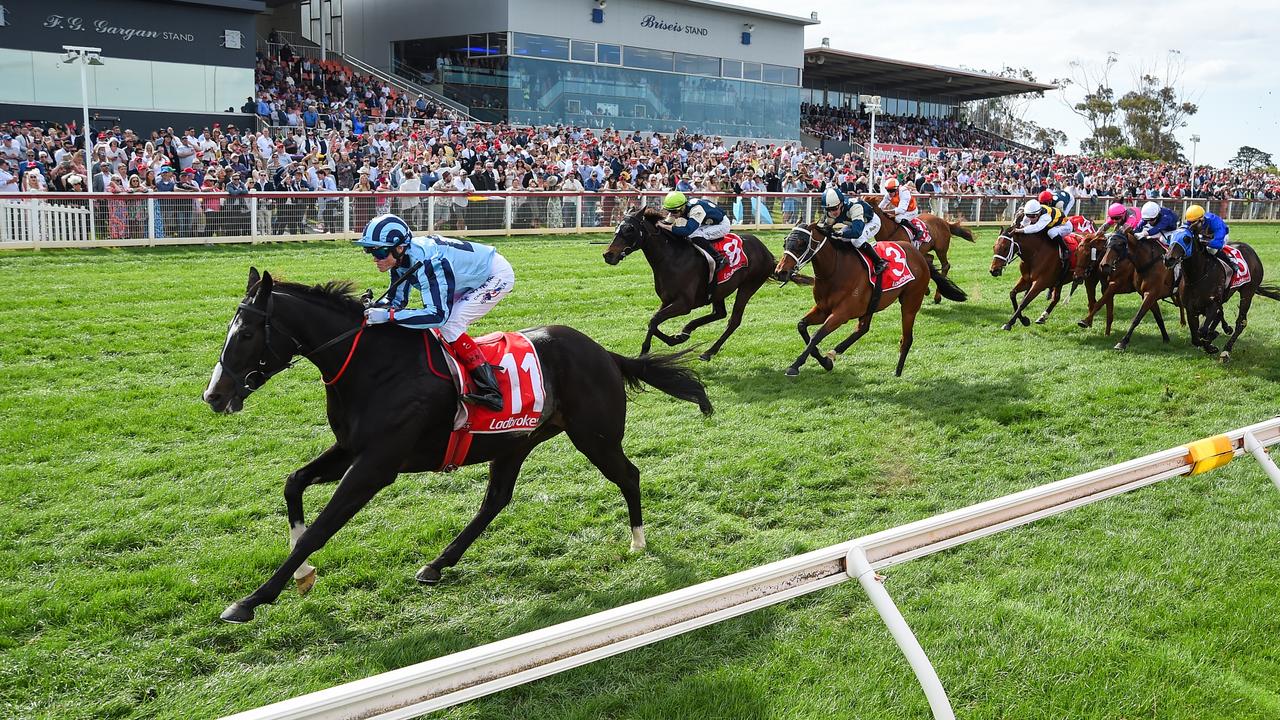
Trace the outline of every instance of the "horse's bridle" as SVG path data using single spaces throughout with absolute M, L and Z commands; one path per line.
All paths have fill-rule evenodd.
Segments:
M 795 267 L 791 271 L 789 275 L 793 276 L 801 271 L 816 255 L 828 241 L 829 236 L 824 235 L 821 242 L 817 242 L 812 231 L 801 226 L 796 226 L 788 237 L 801 232 L 809 238 L 806 248 L 799 257 L 785 246 L 789 243 L 784 242 L 784 256 L 791 257 L 795 263 Z
M 1012 262 L 1013 258 L 1021 256 L 1021 248 L 1019 243 L 1013 239 L 1012 233 L 1002 233 L 996 240 L 1005 239 L 1009 240 L 1010 245 L 1007 255 L 993 254 L 993 259 L 997 259 L 1002 260 L 1005 266 L 1009 266 Z
M 622 228 L 627 227 L 634 228 L 639 235 L 639 238 L 633 242 L 628 241 L 624 244 L 620 255 L 619 260 L 623 259 L 636 250 L 639 249 L 645 236 L 645 232 L 643 227 L 639 227 L 635 217 L 625 217 L 615 230 L 615 237 L 621 234 Z
M 248 302 L 241 301 L 231 322 L 232 326 L 243 311 L 262 316 L 264 320 L 264 346 L 274 359 L 284 363 L 280 368 L 270 372 L 266 371 L 267 361 L 265 354 L 258 359 L 257 366 L 239 375 L 231 374 L 237 380 L 234 384 L 236 397 L 242 401 L 246 399 L 255 391 L 264 385 L 271 377 L 295 366 L 301 357 L 308 357 L 332 346 L 354 335 L 364 327 L 364 322 L 354 328 L 344 332 L 309 351 L 303 351 L 301 342 L 276 319 L 276 331 L 292 344 L 295 349 L 287 358 L 278 353 L 272 344 L 272 315 L 275 293 L 268 295 L 266 310 L 261 309 Z M 225 357 L 227 343 L 220 354 L 219 363 L 223 371 L 230 372 Z

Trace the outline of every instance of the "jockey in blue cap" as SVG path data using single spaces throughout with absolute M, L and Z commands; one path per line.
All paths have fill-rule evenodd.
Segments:
M 390 271 L 393 284 L 408 272 L 413 275 L 397 285 L 385 305 L 367 308 L 365 315 L 367 324 L 392 323 L 419 330 L 437 328 L 468 372 L 473 383 L 473 392 L 463 396 L 464 400 L 483 404 L 495 410 L 503 410 L 504 403 L 494 366 L 488 364 L 467 331 L 468 326 L 491 310 L 514 286 L 515 278 L 511 264 L 493 247 L 439 236 L 413 237 L 407 224 L 398 216 L 386 213 L 372 219 L 356 243 L 372 256 L 380 273 Z M 407 308 L 411 285 L 420 291 L 424 307 L 420 309 Z
M 860 197 L 847 197 L 838 188 L 830 187 L 822 192 L 821 199 L 825 214 L 824 223 L 829 231 L 836 223 L 843 223 L 843 227 L 832 236 L 849 243 L 872 263 L 874 273 L 878 275 L 886 269 L 888 263 L 874 251 L 875 236 L 881 227 L 881 222 L 871 205 Z

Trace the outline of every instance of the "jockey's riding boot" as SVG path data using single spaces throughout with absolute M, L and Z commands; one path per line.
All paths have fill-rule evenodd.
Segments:
M 501 411 L 505 405 L 497 379 L 494 366 L 487 363 L 478 348 L 468 334 L 462 333 L 451 345 L 455 354 L 466 369 L 472 382 L 472 392 L 464 394 L 462 399 L 468 402 L 482 404 L 496 411 Z
M 887 262 L 875 252 L 874 247 L 871 243 L 866 243 L 858 247 L 859 252 L 863 254 L 872 264 L 873 273 L 876 275 L 882 274 L 887 267 Z
M 916 245 L 920 245 L 920 233 L 913 223 L 906 221 L 908 222 L 901 223 L 906 229 L 911 242 Z
M 712 253 L 715 263 L 708 286 L 707 293 L 707 302 L 709 303 L 713 301 L 715 293 L 719 283 L 718 278 L 720 273 L 727 263 L 726 259 L 719 252 Z

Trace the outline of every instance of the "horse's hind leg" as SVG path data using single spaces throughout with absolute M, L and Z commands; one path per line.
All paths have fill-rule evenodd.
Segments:
M 630 461 L 622 447 L 620 433 L 615 437 L 613 433 L 601 434 L 598 428 L 588 427 L 584 424 L 575 424 L 568 429 L 567 433 L 574 446 L 588 458 L 606 478 L 618 486 L 627 505 L 632 538 L 630 548 L 631 552 L 639 552 L 645 549 L 646 545 L 641 506 L 640 473 L 637 467 Z
M 1036 321 L 1036 324 L 1044 324 L 1060 300 L 1062 286 L 1058 285 L 1050 289 L 1049 304 Z
M 681 330 L 679 334 L 672 337 L 677 345 L 688 340 L 692 331 L 704 325 L 725 318 L 727 313 L 723 298 L 717 298 L 713 304 L 713 311 L 701 317 L 690 320 Z
M 336 482 L 351 465 L 351 454 L 335 443 L 312 461 L 290 474 L 285 481 L 284 496 L 290 530 L 290 550 L 306 530 L 305 517 L 303 506 L 303 491 L 311 485 Z M 304 561 L 295 572 L 293 576 L 299 593 L 305 595 L 314 584 L 316 577 L 316 569 L 308 563 Z
M 700 360 L 709 361 L 714 355 L 718 353 L 722 346 L 741 324 L 745 309 L 747 304 L 758 288 L 740 287 L 736 295 L 731 316 L 723 332 L 713 345 L 700 355 Z
M 1169 343 L 1170 339 L 1162 314 L 1162 313 L 1158 299 L 1152 307 L 1152 315 L 1162 336 L 1162 341 L 1165 343 Z
M 853 333 L 840 343 L 831 351 L 830 350 L 826 357 L 833 359 L 837 356 L 842 354 L 868 332 L 872 321 L 872 315 L 865 315 L 859 319 L 858 325 Z
M 435 584 L 441 580 L 441 569 L 454 566 L 473 542 L 479 537 L 492 521 L 510 502 L 520 469 L 524 461 L 537 443 L 527 441 L 507 455 L 496 458 L 490 462 L 489 479 L 484 499 L 476 515 L 444 550 L 432 561 L 417 572 L 416 578 L 420 583 Z
M 1240 292 L 1240 301 L 1238 315 L 1236 321 L 1235 327 L 1220 356 L 1221 362 L 1226 362 L 1230 360 L 1230 353 L 1235 343 L 1239 338 L 1247 325 L 1247 317 L 1253 297 L 1253 292 Z

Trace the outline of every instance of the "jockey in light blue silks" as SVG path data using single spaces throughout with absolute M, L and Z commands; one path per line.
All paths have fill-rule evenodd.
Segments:
M 872 263 L 874 273 L 878 275 L 886 269 L 888 263 L 874 251 L 875 237 L 881 227 L 881 220 L 869 203 L 857 196 L 847 197 L 838 188 L 830 187 L 822 192 L 821 200 L 825 215 L 824 223 L 830 232 L 834 225 L 843 223 L 843 227 L 830 236 L 849 243 Z
M 468 372 L 473 383 L 473 392 L 463 396 L 464 400 L 483 404 L 495 410 L 502 410 L 504 403 L 494 366 L 488 364 L 467 331 L 468 326 L 491 310 L 514 286 L 514 272 L 509 262 L 492 247 L 439 236 L 413 237 L 406 223 L 398 216 L 387 214 L 372 218 L 356 243 L 374 258 L 380 272 L 390 271 L 393 284 L 408 272 L 413 275 L 397 285 L 385 305 L 367 308 L 365 315 L 367 324 L 392 323 L 419 330 L 437 328 Z M 423 309 L 407 308 L 411 285 L 421 292 Z

